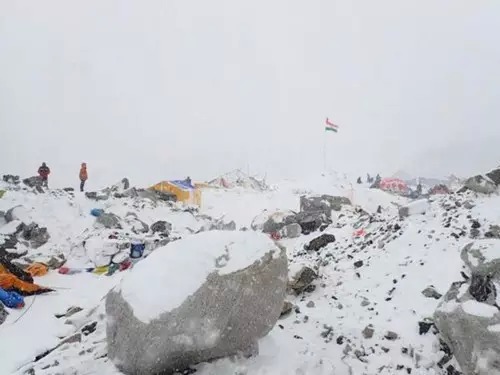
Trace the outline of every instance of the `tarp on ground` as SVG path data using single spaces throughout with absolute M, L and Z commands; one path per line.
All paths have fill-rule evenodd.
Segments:
M 174 180 L 172 181 L 163 181 L 158 183 L 151 187 L 151 189 L 162 193 L 167 193 L 172 194 L 176 196 L 178 201 L 199 206 L 201 206 L 201 190 L 195 187 L 190 183 L 186 181 L 178 180 Z

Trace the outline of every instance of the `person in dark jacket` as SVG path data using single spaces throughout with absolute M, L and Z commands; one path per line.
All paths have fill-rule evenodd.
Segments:
M 80 191 L 83 192 L 84 190 L 85 182 L 87 181 L 88 177 L 87 167 L 86 163 L 82 163 L 81 166 L 81 168 L 79 173 L 80 183 Z
M 51 172 L 49 167 L 47 166 L 45 162 L 44 161 L 40 167 L 39 166 L 38 173 L 42 181 L 42 186 L 47 187 L 48 187 L 48 176 L 49 176 Z

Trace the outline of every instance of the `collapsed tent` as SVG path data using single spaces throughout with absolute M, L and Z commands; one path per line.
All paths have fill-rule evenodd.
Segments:
M 395 178 L 383 178 L 380 182 L 380 186 L 379 184 L 380 189 L 385 191 L 399 194 L 403 195 L 407 194 L 407 193 L 409 189 L 407 184 L 403 180 Z
M 158 183 L 150 188 L 150 189 L 160 193 L 170 194 L 175 195 L 178 201 L 188 204 L 192 204 L 194 205 L 201 206 L 201 190 L 195 187 L 188 181 L 173 180 L 175 181 L 163 181 Z
M 0 288 L 8 292 L 16 292 L 23 296 L 33 295 L 46 293 L 52 291 L 52 289 L 42 287 L 34 283 L 31 275 L 9 261 L 4 257 L 0 257 Z
M 269 189 L 265 182 L 249 175 L 240 170 L 236 170 L 220 176 L 208 182 L 209 187 L 229 189 L 239 187 L 261 191 Z

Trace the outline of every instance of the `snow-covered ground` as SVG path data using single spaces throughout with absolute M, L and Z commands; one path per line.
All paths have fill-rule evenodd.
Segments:
M 261 340 L 259 356 L 251 358 L 228 358 L 195 366 L 198 375 L 268 374 L 324 375 L 399 374 L 435 375 L 447 373 L 437 365 L 444 353 L 440 351 L 439 340 L 433 333 L 419 334 L 419 322 L 432 316 L 440 300 L 425 297 L 421 292 L 432 284 L 440 294 L 445 294 L 451 283 L 461 279 L 460 250 L 471 241 L 469 234 L 472 218 L 481 223 L 481 231 L 491 224 L 500 224 L 500 197 L 433 196 L 426 212 L 403 219 L 398 218 L 398 206 L 408 203 L 407 199 L 350 183 L 346 177 L 338 176 L 318 176 L 302 181 L 285 181 L 264 192 L 244 190 L 204 190 L 201 213 L 227 221 L 234 220 L 238 229 L 250 226 L 252 219 L 264 210 L 289 209 L 298 211 L 300 194 L 315 193 L 348 196 L 353 203 L 372 215 L 371 223 L 366 222 L 354 208 L 347 207 L 334 215 L 334 223 L 323 232 L 335 235 L 336 241 L 318 252 L 305 252 L 304 245 L 320 234 L 314 233 L 294 239 L 284 239 L 279 242 L 287 248 L 291 270 L 305 264 L 318 270 L 319 277 L 315 282 L 316 288 L 300 295 L 287 297 L 295 306 L 290 315 L 281 319 L 269 335 Z M 106 356 L 105 323 L 103 298 L 109 290 L 120 283 L 125 271 L 108 276 L 91 273 L 63 275 L 51 270 L 47 275 L 36 279 L 36 283 L 56 289 L 54 293 L 26 298 L 26 307 L 21 310 L 9 310 L 10 314 L 0 328 L 0 374 L 120 374 Z M 102 208 L 121 217 L 131 210 L 149 225 L 158 220 L 170 221 L 177 236 L 188 236 L 207 224 L 187 211 L 174 211 L 166 205 L 131 206 L 130 200 L 113 199 L 96 203 L 77 193 L 74 198 L 62 193 L 40 194 L 9 191 L 0 200 L 0 212 L 20 204 L 24 206 L 31 220 L 48 228 L 51 237 L 48 243 L 32 253 L 34 258 L 59 254 L 70 257 L 72 250 L 95 220 L 90 214 L 91 208 Z M 64 344 L 36 362 L 36 357 L 60 344 L 61 340 L 81 331 L 85 331 L 71 343 Z M 54 314 L 64 314 L 72 305 L 84 309 L 69 318 L 56 318 Z M 352 234 L 362 226 L 370 236 L 365 239 L 355 238 Z M 368 339 L 362 332 L 370 324 L 374 335 Z M 467 198 L 475 207 L 467 210 L 463 203 Z M 146 279 L 143 287 L 148 288 Z M 168 262 L 163 265 L 168 270 Z

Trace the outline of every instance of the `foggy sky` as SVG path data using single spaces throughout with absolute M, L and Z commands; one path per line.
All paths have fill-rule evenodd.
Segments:
M 496 166 L 500 161 L 500 31 L 500 5 L 499 1 L 441 0 L 402 1 L 398 0 L 324 0 L 222 1 L 149 0 L 23 1 L 0 0 L 0 173 L 32 175 L 43 160 L 52 168 L 54 184 L 76 185 L 80 162 L 89 163 L 90 186 L 113 182 L 124 175 L 141 184 L 190 175 L 194 180 L 206 179 L 235 168 L 277 177 L 295 176 L 323 169 L 323 147 L 326 143 L 327 167 L 345 172 L 391 174 L 400 169 L 423 175 L 471 174 Z M 324 132 L 325 116 L 341 126 L 338 134 Z

